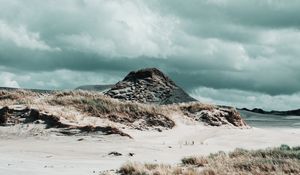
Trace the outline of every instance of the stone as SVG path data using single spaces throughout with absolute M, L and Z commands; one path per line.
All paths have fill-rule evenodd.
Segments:
M 122 154 L 118 152 L 114 152 L 116 151 L 108 153 L 108 155 L 118 156 L 122 156 Z
M 132 157 L 136 154 L 133 153 L 129 153 L 128 156 Z

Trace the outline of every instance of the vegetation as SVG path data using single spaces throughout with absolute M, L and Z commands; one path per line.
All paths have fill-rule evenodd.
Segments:
M 163 129 L 169 129 L 174 127 L 175 123 L 172 119 L 172 115 L 176 113 L 182 116 L 186 116 L 193 119 L 196 119 L 191 113 L 203 110 L 211 110 L 216 109 L 216 106 L 204 104 L 197 102 L 186 103 L 166 105 L 142 104 L 141 103 L 120 101 L 97 92 L 85 91 L 78 90 L 74 91 L 61 91 L 44 93 L 21 90 L 0 90 L 0 106 L 16 105 L 20 104 L 61 117 L 70 121 L 76 122 L 78 116 L 83 117 L 96 117 L 107 120 L 113 124 L 122 124 L 132 128 L 145 130 L 146 129 L 155 129 L 159 131 Z
M 183 158 L 180 165 L 176 166 L 153 164 L 127 163 L 121 167 L 118 173 L 124 175 L 166 175 L 170 174 L 203 175 L 218 175 L 251 174 L 257 175 L 282 174 L 293 175 L 300 174 L 300 147 L 290 147 L 287 145 L 283 145 L 276 148 L 272 148 L 256 150 L 237 149 L 227 154 L 223 152 L 219 152 L 205 157 L 193 157 Z
M 133 102 L 123 102 L 109 97 L 97 92 L 79 91 L 72 91 L 45 93 L 39 93 L 21 90 L 4 90 L 0 92 L 0 106 L 18 105 L 21 104 L 33 108 L 50 113 L 53 113 L 58 116 L 70 120 L 76 120 L 76 115 L 80 115 L 83 117 L 97 117 L 108 120 L 114 123 L 123 124 L 133 128 L 142 129 L 146 129 L 153 128 L 158 130 L 171 128 L 175 126 L 175 124 L 173 120 L 169 118 L 168 110 L 162 110 L 166 107 L 156 105 L 144 104 Z
M 134 102 L 122 102 L 120 101 L 101 94 L 81 91 L 77 91 L 75 92 L 69 92 L 57 93 L 53 95 L 49 98 L 47 102 L 52 105 L 71 106 L 83 113 L 87 114 L 87 115 L 96 117 L 105 118 L 109 120 L 114 122 L 121 123 L 134 128 L 147 129 L 151 127 L 156 127 L 171 128 L 175 126 L 175 123 L 168 116 L 161 112 L 162 111 L 158 105 L 143 104 Z
M 128 163 L 124 165 L 123 165 L 118 172 L 119 174 L 124 175 L 199 175 L 205 175 L 204 172 L 192 167 L 173 167 L 169 165 L 159 164 L 148 164 L 132 163 Z

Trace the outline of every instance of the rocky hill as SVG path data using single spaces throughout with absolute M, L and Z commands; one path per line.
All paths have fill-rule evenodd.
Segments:
M 293 110 L 283 111 L 276 111 L 274 110 L 270 111 L 266 111 L 262 109 L 258 108 L 255 108 L 251 110 L 252 109 L 245 108 L 241 108 L 243 109 L 239 109 L 241 110 L 255 113 L 262 114 L 278 115 L 281 116 L 300 116 L 300 109 Z
M 155 68 L 147 68 L 136 71 L 131 71 L 124 79 L 116 84 L 108 91 L 105 94 L 113 98 L 130 101 L 134 101 L 144 103 L 167 104 L 196 101 L 196 100 L 188 95 L 185 91 L 175 84 L 172 80 L 159 70 Z
M 95 91 L 103 91 L 108 90 L 112 87 L 114 86 L 112 85 L 82 85 L 84 86 L 80 86 L 75 89 L 76 90 L 80 90 Z

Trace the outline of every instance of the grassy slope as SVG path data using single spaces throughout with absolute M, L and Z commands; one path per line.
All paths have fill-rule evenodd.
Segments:
M 21 90 L 9 91 L 2 90 L 0 93 L 0 106 L 6 106 L 20 104 L 25 105 L 31 108 L 36 108 L 41 111 L 44 111 L 63 118 L 67 120 L 75 120 L 77 115 L 79 114 L 84 117 L 88 117 L 90 116 L 104 119 L 114 123 L 122 124 L 131 128 L 140 129 L 156 129 L 160 131 L 162 129 L 170 129 L 174 127 L 175 123 L 172 119 L 172 114 L 177 113 L 193 118 L 193 115 L 188 115 L 202 110 L 211 111 L 218 108 L 213 105 L 209 105 L 198 102 L 185 103 L 168 105 L 140 104 L 142 103 L 120 101 L 109 97 L 97 92 L 81 91 L 60 91 L 49 93 L 41 93 Z M 227 115 L 233 119 L 235 115 L 236 117 L 241 120 L 239 115 L 235 113 L 235 109 L 227 109 L 234 115 Z M 225 118 L 221 115 L 214 118 L 217 119 Z

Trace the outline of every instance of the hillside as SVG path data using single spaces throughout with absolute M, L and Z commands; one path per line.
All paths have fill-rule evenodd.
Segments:
M 155 68 L 147 68 L 136 71 L 131 71 L 124 79 L 116 84 L 108 91 L 105 94 L 113 98 L 130 101 L 134 101 L 144 103 L 167 104 L 197 101 L 188 95 L 185 91 L 175 84 L 172 80 L 159 70 Z

